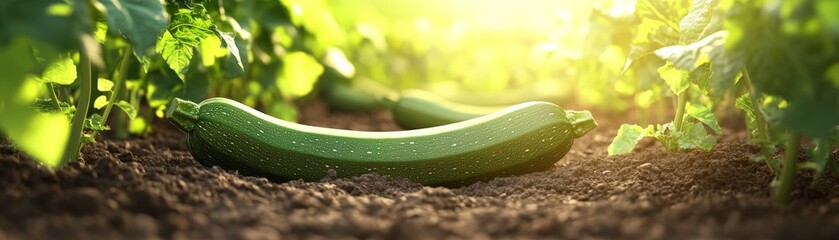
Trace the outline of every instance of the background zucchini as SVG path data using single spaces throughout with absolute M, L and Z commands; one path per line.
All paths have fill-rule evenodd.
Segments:
M 395 122 L 405 129 L 415 129 L 433 127 L 463 121 L 490 114 L 496 111 L 503 109 L 503 107 L 477 106 L 462 104 L 450 101 L 436 94 L 422 90 L 414 89 L 402 91 L 398 100 L 389 100 L 388 107 L 392 113 Z M 579 111 L 565 110 L 567 115 L 572 115 L 571 119 L 582 119 L 591 118 L 589 111 Z M 586 124 L 588 123 L 582 122 L 578 124 Z
M 396 123 L 401 127 L 405 129 L 414 129 L 425 128 L 444 125 L 462 121 L 490 114 L 501 109 L 500 107 L 484 107 L 461 104 L 449 101 L 433 93 L 416 89 L 406 90 L 401 92 L 397 100 L 391 100 L 388 107 L 392 114 Z
M 276 119 L 232 100 L 221 98 L 208 99 L 199 104 L 175 98 L 168 113 L 170 120 L 186 132 L 190 151 L 197 161 L 208 166 L 217 165 L 223 168 L 278 179 L 301 179 L 312 182 L 321 179 L 329 169 L 334 169 L 340 178 L 374 172 L 386 175 L 402 177 L 428 185 L 458 186 L 496 177 L 539 171 L 550 167 L 568 152 L 575 138 L 592 129 L 596 124 L 589 114 L 568 114 L 556 105 L 545 102 L 531 102 L 519 104 L 488 115 L 453 124 L 416 130 L 392 132 L 366 132 L 323 128 L 303 125 Z
M 396 94 L 393 90 L 373 80 L 362 78 L 354 79 L 350 79 L 337 75 L 337 73 L 332 73 L 326 72 L 319 82 L 320 95 L 326 100 L 331 109 L 346 112 L 370 112 L 376 109 L 385 107 L 384 102 L 381 100 L 388 95 Z

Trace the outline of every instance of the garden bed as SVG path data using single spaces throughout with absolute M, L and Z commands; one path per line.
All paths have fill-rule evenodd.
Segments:
M 0 239 L 108 239 L 131 238 L 195 239 L 362 238 L 412 239 L 469 238 L 639 238 L 643 239 L 728 238 L 782 239 L 799 238 L 835 238 L 839 234 L 839 179 L 830 174 L 812 187 L 809 173 L 799 173 L 793 193 L 794 202 L 785 208 L 776 207 L 769 184 L 773 176 L 763 163 L 750 161 L 760 148 L 745 143 L 745 133 L 728 131 L 712 151 L 667 152 L 657 143 L 644 140 L 632 154 L 607 157 L 606 150 L 621 122 L 598 117 L 601 126 L 577 141 L 570 152 L 550 170 L 519 176 L 500 178 L 455 189 L 423 186 L 406 180 L 373 174 L 349 178 L 329 177 L 325 172 L 323 181 L 274 183 L 262 178 L 244 176 L 215 167 L 207 168 L 194 161 L 186 148 L 185 135 L 167 122 L 160 121 L 151 136 L 124 140 L 103 139 L 82 149 L 83 159 L 53 173 L 39 166 L 3 141 L 0 151 Z M 370 115 L 329 113 L 323 103 L 315 102 L 304 106 L 301 121 L 306 124 L 360 130 L 397 130 L 386 111 Z

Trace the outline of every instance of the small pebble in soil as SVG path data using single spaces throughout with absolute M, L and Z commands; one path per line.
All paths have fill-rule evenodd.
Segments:
M 337 173 L 338 172 L 333 169 L 329 169 L 327 172 L 325 177 L 323 177 L 327 180 L 337 180 L 338 178 Z

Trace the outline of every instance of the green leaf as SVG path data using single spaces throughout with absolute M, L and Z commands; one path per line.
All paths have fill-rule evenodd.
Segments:
M 80 142 L 81 146 L 85 146 L 86 144 L 95 143 L 96 143 L 95 136 L 95 134 L 87 133 L 83 133 L 80 138 Z
M 617 155 L 624 154 L 632 152 L 632 151 L 637 144 L 644 136 L 644 129 L 640 126 L 636 125 L 622 124 L 616 136 L 608 147 L 607 150 L 609 155 Z
M 98 78 L 97 81 L 97 90 L 101 92 L 107 92 L 112 91 L 114 84 L 112 81 L 105 78 Z
M 5 129 L 4 133 L 7 134 L 14 144 L 45 165 L 51 168 L 57 167 L 59 163 L 65 147 L 69 138 L 70 128 L 70 123 L 64 114 L 36 114 L 28 113 L 26 117 L 27 122 L 22 124 L 21 128 L 17 129 Z
M 282 57 L 283 63 L 282 73 L 278 76 L 276 80 L 281 92 L 282 92 L 292 98 L 298 98 L 306 95 L 311 92 L 318 77 L 323 73 L 324 69 L 322 65 L 313 57 L 303 52 L 292 52 Z
M 837 92 L 828 92 L 817 99 L 811 99 L 803 98 L 798 101 L 789 101 L 787 108 L 783 109 L 783 113 L 780 120 L 780 125 L 787 128 L 798 132 L 808 137 L 815 138 L 822 138 L 827 137 L 831 129 L 836 126 L 839 121 L 839 97 Z
M 65 102 L 58 102 L 58 106 L 53 99 L 47 98 L 36 98 L 32 106 L 35 112 L 40 113 L 62 113 L 68 116 L 68 119 L 72 118 L 72 117 L 75 112 L 75 106 L 69 104 Z
M 145 118 L 141 117 L 134 119 L 130 121 L 129 126 L 129 132 L 132 134 L 139 135 L 143 135 L 149 133 L 151 130 L 151 125 L 147 122 Z
M 103 131 L 110 130 L 110 127 L 106 126 L 102 117 L 102 116 L 97 113 L 92 114 L 92 115 L 85 119 L 84 126 L 87 129 L 95 131 Z
M 750 140 L 755 141 L 760 138 L 757 120 L 756 116 L 756 112 L 752 105 L 752 101 L 749 94 L 744 94 L 736 99 L 735 106 L 740 109 L 745 113 L 746 117 L 747 127 L 749 131 L 750 135 Z
M 662 79 L 664 79 L 667 84 L 670 88 L 673 93 L 677 95 L 687 90 L 690 86 L 690 79 L 686 77 L 685 73 L 675 68 L 672 63 L 667 63 L 667 64 L 659 68 L 658 72 Z
M 232 56 L 235 61 L 240 69 L 240 70 L 244 71 L 243 58 L 234 37 L 230 34 L 218 32 L 217 34 L 221 37 L 222 43 L 225 48 L 229 51 L 229 56 Z
M 214 33 L 211 29 L 214 27 L 201 4 L 195 4 L 192 10 L 188 9 L 179 9 L 177 13 L 173 16 L 171 22 L 161 37 L 156 46 L 156 50 L 164 59 L 171 69 L 175 71 L 183 81 L 186 69 L 189 65 L 194 54 L 194 50 L 199 47 L 202 41 Z
M 134 51 L 137 56 L 145 56 L 150 49 L 154 47 L 159 35 L 167 25 L 168 21 L 168 17 L 160 0 L 98 0 L 98 2 L 105 6 L 105 16 L 112 31 L 115 31 L 125 38 L 134 45 Z
M 107 105 L 109 103 L 107 98 L 105 95 L 101 95 L 95 99 L 94 104 L 94 108 L 97 109 L 101 109 Z
M 29 41 L 22 38 L 16 38 L 4 46 L 0 46 L 0 59 L 14 59 L 14 61 L 4 61 L 0 66 L 0 107 L 0 132 L 19 148 L 38 161 L 51 168 L 57 167 L 67 143 L 69 135 L 70 124 L 66 116 L 60 113 L 53 113 L 45 114 L 36 112 L 32 106 L 37 95 L 39 86 L 44 86 L 36 80 L 34 76 L 27 76 L 26 73 L 32 70 L 36 63 L 32 56 Z M 0 12 L 7 9 L 0 8 Z M 0 15 L 1 19 L 5 15 Z
M 69 85 L 73 83 L 77 77 L 76 67 L 72 59 L 68 56 L 62 56 L 48 64 L 41 77 L 44 82 L 49 82 L 64 85 Z
M 90 32 L 93 28 L 87 29 L 88 15 L 83 14 L 87 9 L 87 3 L 58 0 L 41 0 L 37 1 L 19 0 L 5 0 L 0 2 L 0 43 L 5 44 L 20 36 L 43 44 L 58 52 L 79 51 L 79 41 L 78 36 Z
M 35 61 L 31 54 L 29 41 L 24 38 L 18 38 L 4 46 L 0 46 L 0 59 L 16 59 L 16 61 L 4 61 L 0 66 L 0 94 L 0 103 L 12 104 L 12 101 L 15 97 L 18 90 L 23 82 L 25 81 L 27 72 L 31 70 L 35 65 Z M 2 119 L 8 119 L 6 114 Z
M 116 103 L 117 108 L 118 107 L 132 120 L 136 117 L 138 113 L 134 106 L 129 103 L 129 102 L 122 100 Z
M 719 31 L 722 27 L 723 20 L 717 9 L 719 1 L 717 0 L 694 0 L 692 8 L 684 18 L 682 18 L 679 24 L 681 31 L 680 43 L 692 43 L 704 38 L 710 34 Z
M 710 127 L 712 130 L 718 134 L 721 134 L 722 129 L 718 122 L 716 118 L 709 108 L 701 104 L 692 103 L 686 106 L 686 112 L 688 115 Z
M 669 122 L 664 124 L 658 125 L 654 129 L 651 125 L 645 131 L 645 135 L 652 137 L 659 141 L 667 150 L 671 151 L 675 151 L 680 149 L 678 141 L 674 138 L 673 134 L 677 132 L 677 131 L 673 122 Z
M 685 46 L 678 45 L 661 48 L 655 51 L 656 55 L 667 61 L 672 62 L 675 68 L 683 70 L 692 71 L 696 69 L 703 64 L 710 62 L 710 52 L 717 50 L 723 50 L 728 32 L 726 31 L 718 31 L 698 41 L 689 44 Z
M 716 139 L 714 137 L 707 133 L 703 125 L 696 123 L 687 121 L 689 122 L 683 122 L 685 131 L 681 132 L 677 131 L 671 132 L 673 137 L 677 142 L 680 149 L 701 149 L 706 151 L 710 151 L 714 147 L 716 143 Z
M 193 52 L 194 46 L 183 43 L 174 37 L 167 30 L 163 35 L 158 43 L 157 50 L 172 70 L 174 70 L 179 77 L 183 80 L 186 69 L 193 56 Z
M 104 44 L 107 38 L 107 36 L 108 26 L 106 22 L 102 21 L 98 21 L 96 24 L 96 28 L 94 32 L 94 36 L 96 40 L 100 43 Z

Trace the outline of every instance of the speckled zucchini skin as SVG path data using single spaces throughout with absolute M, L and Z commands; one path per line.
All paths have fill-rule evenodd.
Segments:
M 383 175 L 402 177 L 427 185 L 459 186 L 497 177 L 539 171 L 550 167 L 568 152 L 576 135 L 574 126 L 566 118 L 564 110 L 553 104 L 545 102 L 532 102 L 516 105 L 492 114 L 453 124 L 416 130 L 392 132 L 368 132 L 321 128 L 283 121 L 266 115 L 235 101 L 215 97 L 197 104 L 178 99 L 172 105 L 173 122 L 187 132 L 189 150 L 197 161 L 206 166 L 216 165 L 223 168 L 276 179 L 302 179 L 306 181 L 316 181 L 324 177 L 329 169 L 334 169 L 340 178 L 376 172 Z

